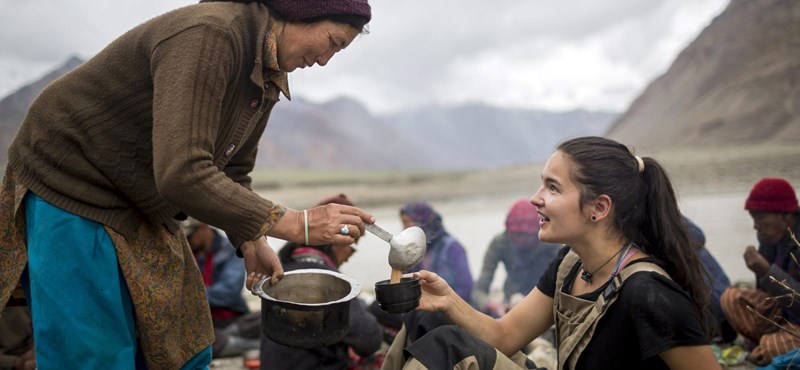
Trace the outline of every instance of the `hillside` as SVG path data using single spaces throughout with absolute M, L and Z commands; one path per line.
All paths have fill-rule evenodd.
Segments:
M 776 144 L 797 143 L 800 138 L 800 2 L 780 0 L 732 0 L 728 7 L 678 56 L 666 73 L 651 83 L 607 132 L 608 136 L 645 150 L 660 150 L 685 147 L 718 147 L 748 144 Z
M 313 103 L 296 96 L 293 101 L 282 101 L 274 108 L 265 134 L 261 139 L 256 167 L 262 169 L 349 169 L 376 170 L 387 169 L 454 170 L 488 168 L 544 159 L 557 143 L 567 137 L 578 135 L 595 135 L 603 133 L 615 117 L 615 113 L 582 111 L 560 112 L 498 108 L 475 103 L 443 107 L 433 106 L 385 115 L 375 115 L 358 101 L 350 98 L 341 98 L 323 103 Z M 39 80 L 27 85 L 0 101 L 0 163 L 5 163 L 7 149 L 33 99 L 47 84 L 81 63 L 77 58 L 72 58 L 63 65 Z

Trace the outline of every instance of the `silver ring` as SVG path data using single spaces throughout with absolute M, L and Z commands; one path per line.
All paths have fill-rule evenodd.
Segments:
M 348 235 L 349 233 L 349 229 L 347 225 L 345 225 L 339 230 L 340 234 L 344 235 Z

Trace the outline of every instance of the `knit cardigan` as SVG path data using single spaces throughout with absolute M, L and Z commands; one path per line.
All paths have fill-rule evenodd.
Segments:
M 284 208 L 260 197 L 251 190 L 249 172 L 253 169 L 258 143 L 280 90 L 269 76 L 284 73 L 266 68 L 265 58 L 275 58 L 274 50 L 266 51 L 271 19 L 265 6 L 259 4 L 205 3 L 185 7 L 155 18 L 129 31 L 82 65 L 50 84 L 34 101 L 9 151 L 9 166 L 17 175 L 20 183 L 47 201 L 65 210 L 106 225 L 129 238 L 142 222 L 163 225 L 173 233 L 178 227 L 175 217 L 184 213 L 223 229 L 237 248 L 244 242 L 256 238 L 283 215 Z

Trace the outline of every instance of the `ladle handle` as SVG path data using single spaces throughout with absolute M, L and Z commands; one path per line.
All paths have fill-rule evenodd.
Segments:
M 387 242 L 389 242 L 393 237 L 393 235 L 375 224 L 365 224 L 365 226 L 366 230 L 372 233 Z

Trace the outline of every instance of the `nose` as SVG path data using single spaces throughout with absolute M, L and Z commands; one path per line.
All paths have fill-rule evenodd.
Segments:
M 320 66 L 324 66 L 328 63 L 335 53 L 334 51 L 331 51 L 327 53 L 320 56 L 316 59 L 317 64 Z
M 530 203 L 534 205 L 535 206 L 540 207 L 544 205 L 543 199 L 540 194 L 543 188 L 541 185 L 530 199 Z

